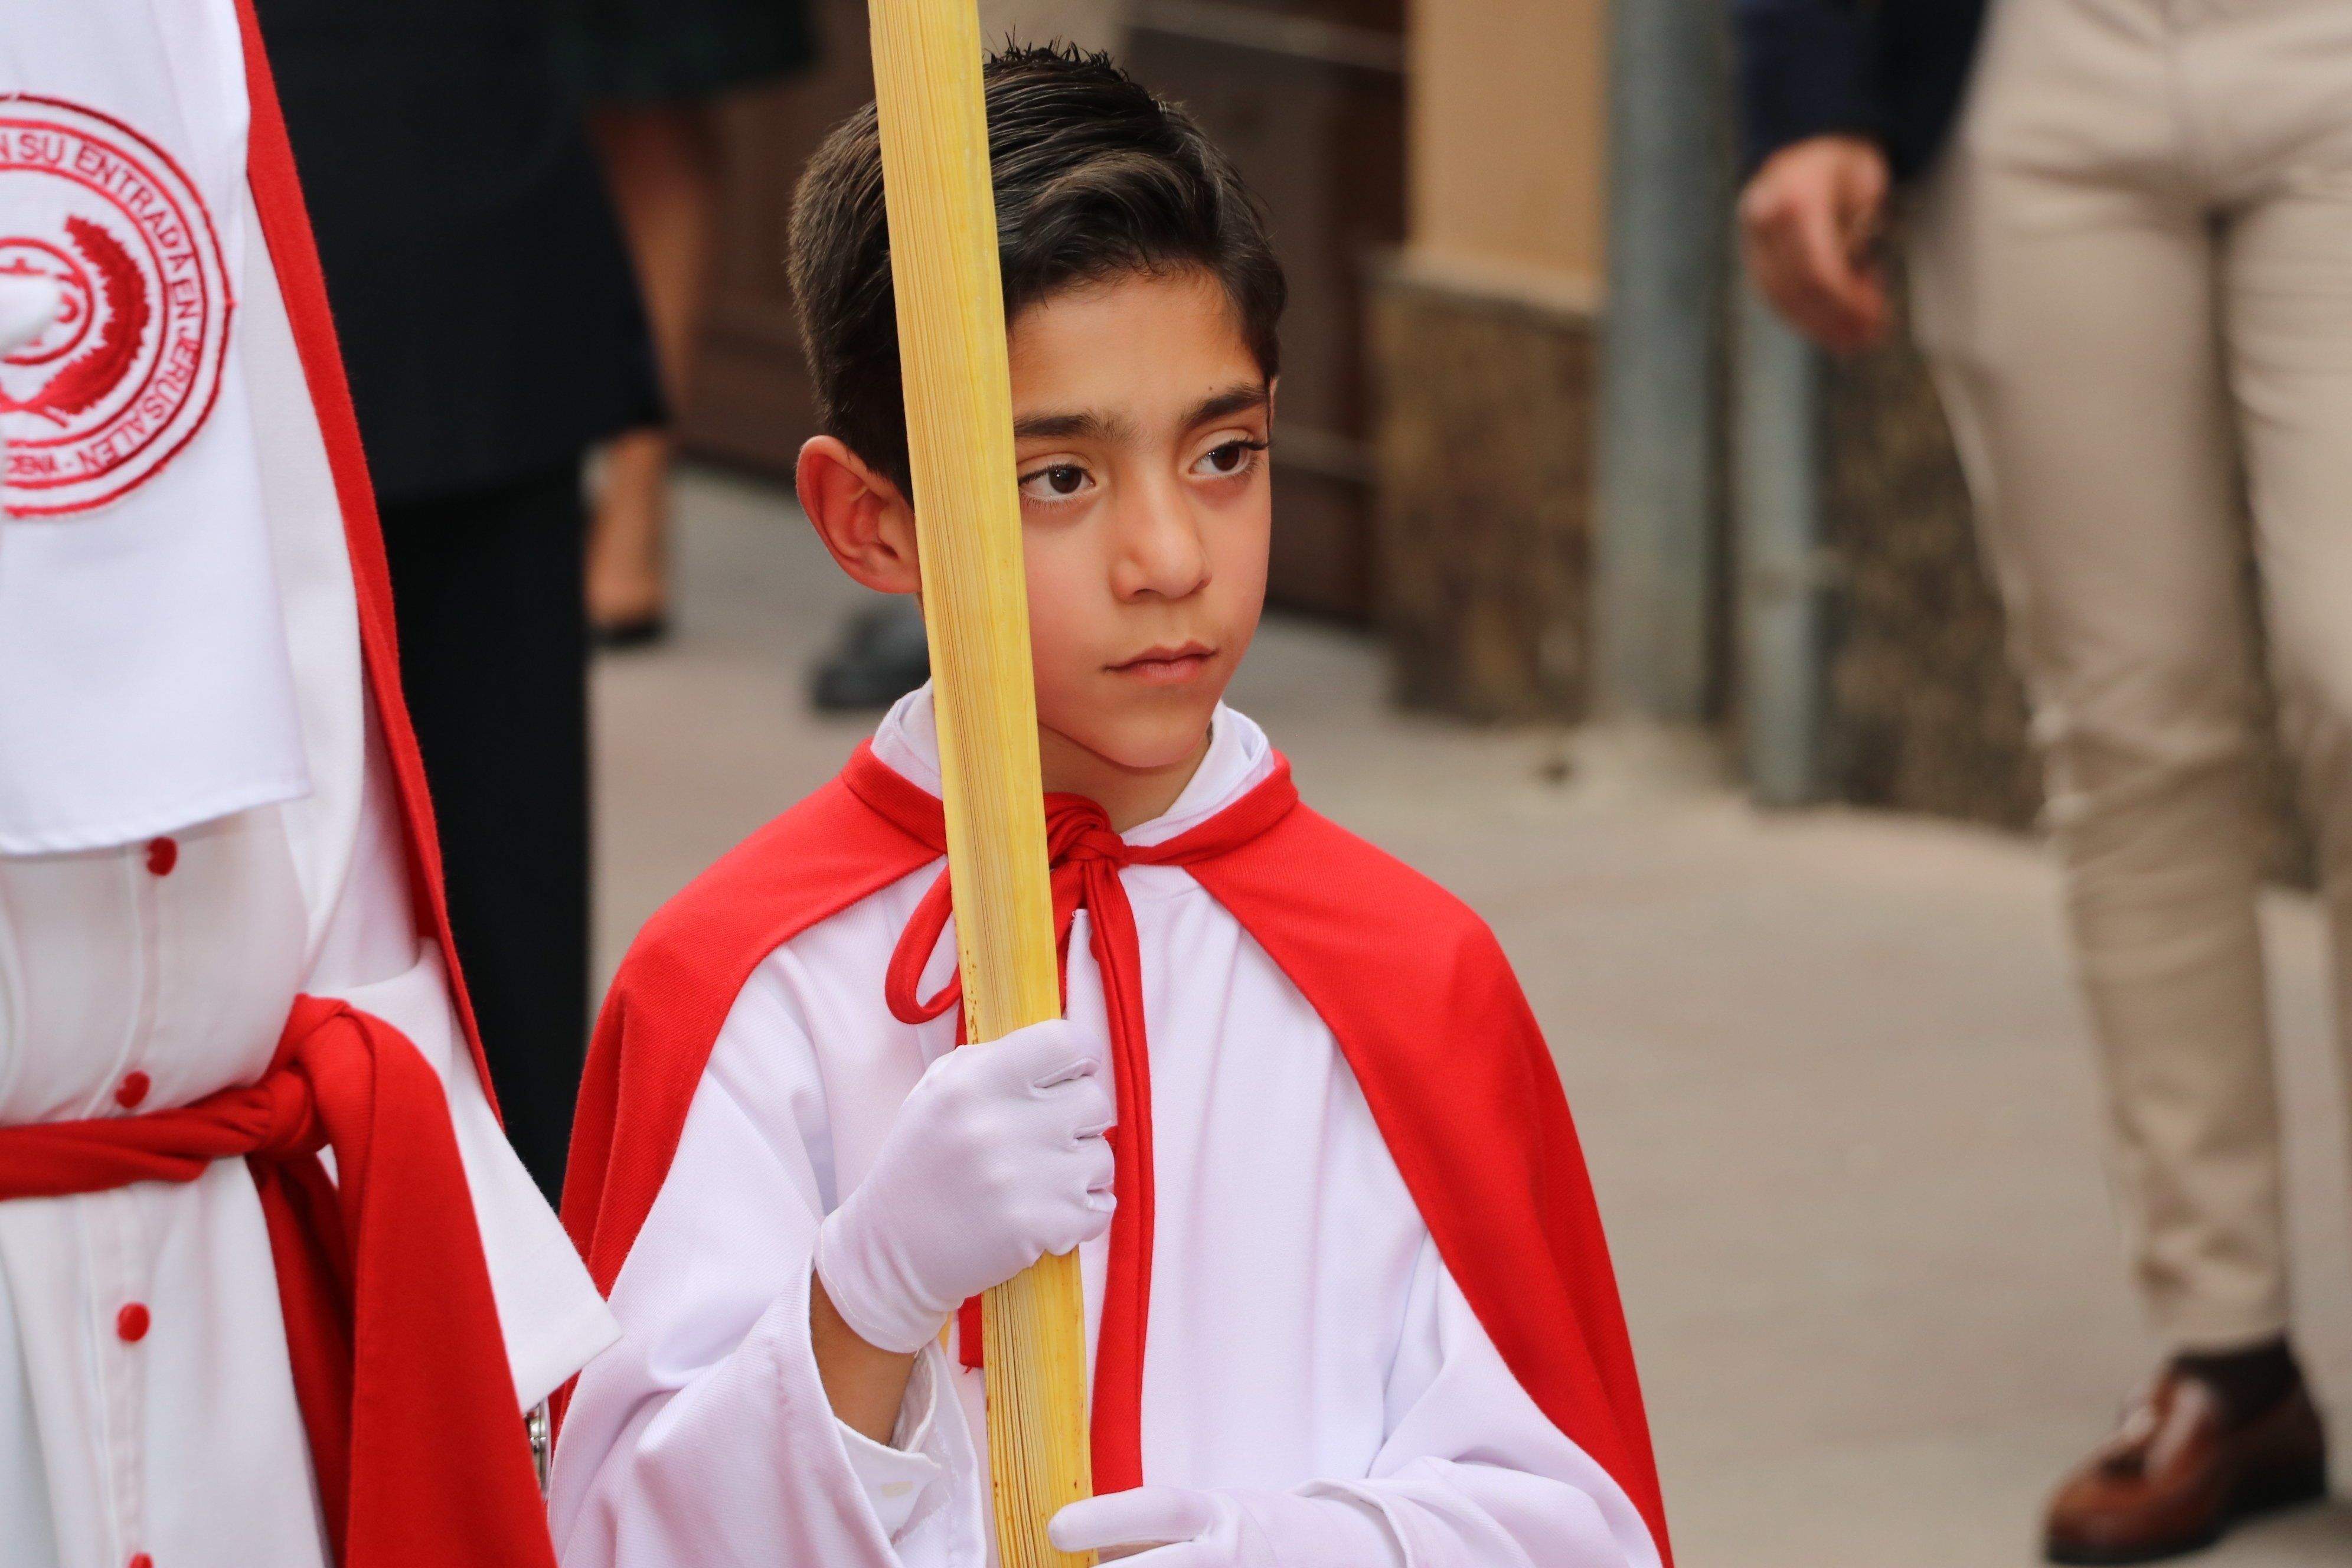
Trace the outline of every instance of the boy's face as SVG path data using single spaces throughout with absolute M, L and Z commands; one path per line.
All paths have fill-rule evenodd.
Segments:
M 1009 347 L 1037 700 L 1048 783 L 1079 790 L 1116 776 L 1190 768 L 1204 749 L 1210 719 L 1261 617 L 1272 520 L 1266 457 L 1273 391 L 1238 331 L 1223 288 L 1207 272 L 1186 270 L 1162 276 L 1129 275 L 1055 294 L 1024 310 L 1011 325 Z

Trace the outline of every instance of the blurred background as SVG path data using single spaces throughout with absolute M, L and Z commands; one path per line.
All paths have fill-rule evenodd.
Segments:
M 1205 122 L 1266 200 L 1293 285 L 1276 459 L 1275 615 L 1234 695 L 1291 754 L 1310 799 L 1460 891 L 1493 921 L 1527 981 L 1576 1105 L 1619 1260 L 1684 1568 L 1996 1568 L 2035 1561 L 2041 1502 L 2152 1362 L 2108 1212 L 2093 1060 L 2067 968 L 2057 874 L 2032 838 L 2039 777 L 1943 412 L 1905 340 L 1835 361 L 1806 348 L 1757 307 L 1733 264 L 1734 121 L 1727 23 L 1713 0 L 987 0 L 990 30 L 1104 47 Z M 601 984 L 641 921 L 719 852 L 834 771 L 871 716 L 819 710 L 809 686 L 858 601 L 794 513 L 788 474 L 812 419 L 782 257 L 793 183 L 823 130 L 871 95 L 859 0 L 811 0 L 814 64 L 721 105 L 709 305 L 675 393 L 681 462 L 669 477 L 668 636 L 594 669 L 595 972 Z M 2264 900 L 2289 1136 L 2297 1341 L 2323 1395 L 2352 1389 L 2352 1295 L 2338 1067 L 2328 1039 L 2323 931 L 2284 804 L 2276 887 Z M 2209 1558 L 2233 1566 L 2352 1559 L 2352 1511 L 2329 1505 L 2250 1527 Z

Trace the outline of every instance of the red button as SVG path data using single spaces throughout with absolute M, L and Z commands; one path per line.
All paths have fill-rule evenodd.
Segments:
M 152 840 L 147 847 L 146 867 L 152 874 L 158 877 L 169 876 L 176 866 L 179 852 L 175 840 L 166 836 Z
M 150 1076 L 141 1071 L 131 1071 L 121 1079 L 115 1093 L 116 1102 L 125 1110 L 134 1109 L 143 1102 L 152 1087 Z
M 129 1561 L 126 1568 L 153 1568 L 152 1557 L 143 1552 L 133 1555 Z
M 143 1304 L 133 1302 L 123 1307 L 119 1312 L 116 1324 L 119 1337 L 126 1342 L 136 1342 L 143 1339 L 149 1331 L 152 1321 L 150 1311 Z

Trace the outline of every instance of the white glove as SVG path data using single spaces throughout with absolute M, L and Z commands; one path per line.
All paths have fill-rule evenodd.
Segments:
M 1138 1568 L 1405 1568 L 1403 1551 L 1378 1510 L 1349 1500 L 1275 1492 L 1147 1487 L 1082 1500 L 1061 1509 L 1049 1522 L 1049 1538 L 1064 1552 L 1100 1552 L 1106 1561 L 1128 1559 Z
M 819 1226 L 815 1273 L 843 1321 L 871 1345 L 906 1354 L 922 1350 L 965 1299 L 1009 1279 L 1046 1254 L 1066 1254 L 1107 1229 L 1113 1208 L 1114 1159 L 1104 1132 L 1116 1121 L 1113 1101 L 1071 1025 L 1055 1019 L 946 1054 L 929 1067 L 901 1107 L 866 1178 Z

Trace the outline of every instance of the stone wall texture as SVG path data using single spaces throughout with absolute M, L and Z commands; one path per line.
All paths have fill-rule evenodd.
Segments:
M 1587 701 L 1594 326 L 1589 311 L 1500 289 L 1432 279 L 1394 265 L 1375 280 L 1371 307 L 1379 473 L 1375 593 L 1380 622 L 1391 646 L 1395 694 L 1404 705 L 1486 721 L 1580 717 Z
M 1825 385 L 1823 527 L 1834 566 L 1827 770 L 1838 799 L 2014 826 L 2031 823 L 2041 801 L 2038 770 L 2030 754 L 2023 695 L 2005 659 L 2003 614 L 1976 547 L 1969 498 L 1941 408 L 1920 357 L 1900 332 L 1887 348 L 1831 364 Z

